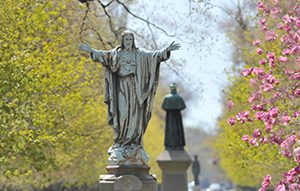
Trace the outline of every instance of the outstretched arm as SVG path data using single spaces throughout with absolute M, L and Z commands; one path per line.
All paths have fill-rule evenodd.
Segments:
M 79 46 L 80 50 L 87 52 L 91 54 L 91 58 L 95 61 L 99 61 L 103 66 L 108 67 L 114 72 L 118 70 L 119 66 L 118 61 L 118 55 L 113 53 L 113 51 L 110 51 L 96 50 L 92 48 L 91 48 L 89 44 L 85 43 L 86 44 L 80 44 Z
M 80 50 L 85 51 L 90 53 L 94 51 L 90 46 L 89 44 L 85 43 L 84 44 L 80 44 L 79 46 Z
M 179 43 L 175 43 L 175 41 L 173 41 L 170 45 L 158 51 L 154 51 L 155 54 L 158 53 L 158 62 L 167 61 L 165 60 L 169 59 L 171 51 L 178 50 L 179 50 L 181 46 L 180 45 Z
M 167 48 L 168 52 L 169 51 L 179 50 L 181 46 L 179 43 L 175 43 L 175 41 L 173 41 Z
M 96 61 L 100 61 L 101 64 L 106 65 L 104 62 L 105 61 L 104 58 L 104 51 L 100 50 L 96 50 L 90 47 L 90 45 L 86 43 L 82 44 L 79 44 L 79 49 L 83 51 L 87 52 L 91 54 L 91 58 Z

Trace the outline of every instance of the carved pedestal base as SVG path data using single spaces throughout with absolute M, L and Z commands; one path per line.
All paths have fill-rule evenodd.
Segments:
M 104 175 L 100 175 L 100 191 L 157 191 L 157 186 L 155 177 L 149 174 L 149 169 L 151 169 L 147 166 L 109 166 L 105 169 L 107 169 L 108 174 Z

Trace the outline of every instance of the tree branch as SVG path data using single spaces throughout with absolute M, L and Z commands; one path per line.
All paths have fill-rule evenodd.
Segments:
M 86 1 L 86 8 L 88 9 L 85 10 L 85 14 L 83 18 L 83 21 L 81 25 L 79 34 L 80 40 L 82 40 L 82 36 L 84 29 L 85 24 L 88 17 L 88 14 L 90 10 L 89 5 L 88 1 L 87 3 Z
M 105 5 L 100 1 L 102 0 L 97 0 L 98 2 L 101 6 L 102 7 L 105 14 L 108 18 L 109 25 L 110 29 L 113 33 L 115 37 L 115 39 L 118 39 L 118 35 L 116 31 L 114 30 L 111 16 L 106 9 L 106 7 L 108 7 L 114 0 L 109 3 L 106 5 Z
M 119 1 L 121 0 L 116 0 L 116 2 L 123 6 L 124 9 L 132 16 L 154 27 L 161 31 L 166 35 L 170 37 L 175 37 L 176 35 L 176 33 L 172 34 L 169 34 L 167 31 L 160 27 L 139 16 L 130 11 L 129 8 L 123 3 Z

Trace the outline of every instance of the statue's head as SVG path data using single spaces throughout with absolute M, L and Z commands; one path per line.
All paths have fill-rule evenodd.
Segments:
M 171 82 L 170 87 L 171 94 L 176 94 L 177 92 L 177 90 L 176 83 L 172 83 Z
M 133 32 L 126 30 L 127 31 L 122 32 L 121 37 L 121 44 L 120 48 L 123 50 L 124 49 L 136 49 L 134 38 L 134 36 Z

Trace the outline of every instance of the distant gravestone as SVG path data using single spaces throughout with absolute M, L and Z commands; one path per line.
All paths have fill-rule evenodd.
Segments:
M 133 175 L 123 175 L 121 176 L 115 180 L 114 187 L 114 191 L 142 191 L 142 183 L 139 178 Z

